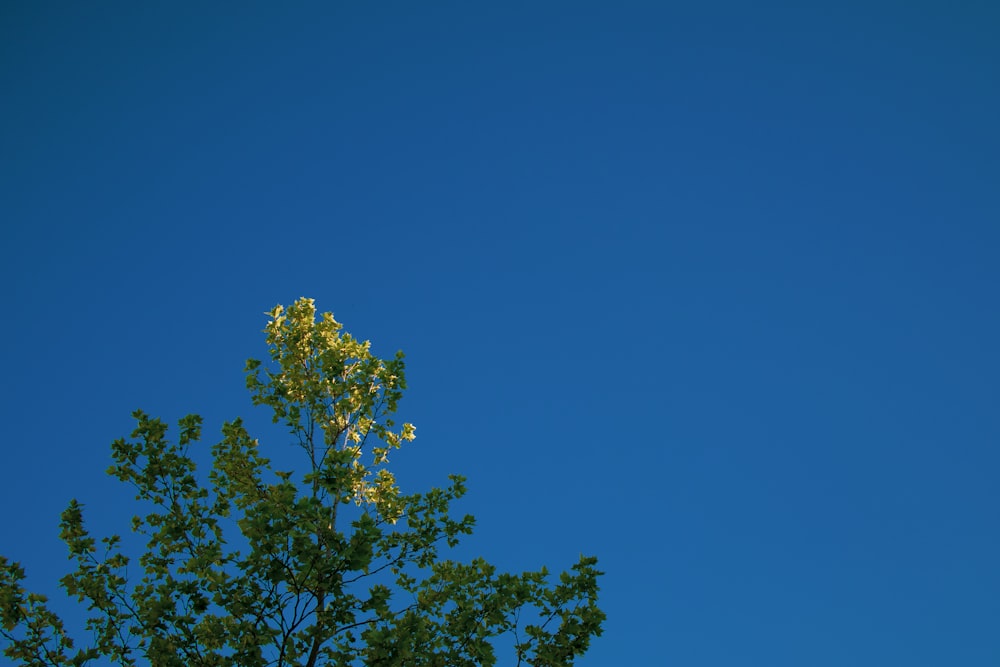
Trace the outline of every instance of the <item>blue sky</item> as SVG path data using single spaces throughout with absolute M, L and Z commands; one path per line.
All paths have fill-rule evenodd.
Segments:
M 601 558 L 606 631 L 579 665 L 785 666 L 990 665 L 1000 664 L 1000 417 L 998 412 L 1000 245 L 1000 11 L 990 2 L 742 3 L 738 2 L 6 3 L 0 11 L 0 270 L 3 294 L 2 463 L 0 553 L 25 563 L 35 587 L 49 592 L 68 565 L 56 536 L 59 513 L 72 496 L 84 502 L 94 532 L 124 530 L 131 494 L 106 476 L 110 440 L 130 432 L 135 407 L 170 420 L 201 412 L 212 437 L 223 421 L 242 414 L 260 427 L 276 457 L 290 451 L 243 390 L 242 362 L 265 353 L 261 331 L 269 308 L 308 295 L 385 355 L 406 350 L 410 388 L 400 413 L 418 427 L 418 440 L 399 457 L 403 488 L 420 491 L 462 472 L 472 489 L 460 508 L 480 520 L 467 549 L 510 569 L 569 566 L 582 551 Z

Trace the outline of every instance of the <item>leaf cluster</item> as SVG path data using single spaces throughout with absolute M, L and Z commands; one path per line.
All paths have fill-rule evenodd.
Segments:
M 499 572 L 482 558 L 465 564 L 444 558 L 440 549 L 452 547 L 473 530 L 473 516 L 452 517 L 449 506 L 466 492 L 463 477 L 451 475 L 449 485 L 419 494 L 402 494 L 388 466 L 390 451 L 415 438 L 414 426 L 391 419 L 406 386 L 402 353 L 387 361 L 371 354 L 370 343 L 353 339 L 328 312 L 317 317 L 312 299 L 300 299 L 287 308 L 272 309 L 265 333 L 271 360 L 247 362 L 247 385 L 256 404 L 268 406 L 306 454 L 301 472 L 275 470 L 239 418 L 222 426 L 222 439 L 210 448 L 211 467 L 206 476 L 199 475 L 192 450 L 201 444 L 202 419 L 195 414 L 180 419 L 175 442 L 163 421 L 136 410 L 134 432 L 112 444 L 111 475 L 129 486 L 149 512 L 133 517 L 131 529 L 146 541 L 137 560 L 123 553 L 120 535 L 95 539 L 85 527 L 83 505 L 74 499 L 61 516 L 60 533 L 75 569 L 60 580 L 61 588 L 87 608 L 88 646 L 78 649 L 44 596 L 25 591 L 22 566 L 0 555 L 0 636 L 7 640 L 4 655 L 22 665 L 58 667 L 104 661 L 119 665 L 232 667 L 394 665 L 457 667 L 496 664 L 498 647 L 511 650 L 511 664 L 541 666 L 570 665 L 600 632 L 604 615 L 597 606 L 599 572 L 594 558 L 585 557 L 552 583 L 546 570 L 516 574 Z

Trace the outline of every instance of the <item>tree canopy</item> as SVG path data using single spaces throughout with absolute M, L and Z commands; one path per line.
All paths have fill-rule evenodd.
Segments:
M 211 466 L 206 475 L 195 467 L 202 436 L 202 418 L 191 414 L 179 420 L 174 440 L 169 439 L 167 423 L 136 410 L 132 436 L 113 441 L 110 474 L 131 487 L 149 513 L 133 516 L 131 528 L 146 545 L 137 559 L 127 555 L 120 535 L 94 538 L 85 525 L 83 504 L 74 499 L 61 515 L 60 532 L 75 568 L 58 582 L 68 595 L 87 607 L 88 643 L 74 641 L 45 596 L 25 590 L 23 566 L 0 555 L 0 634 L 6 642 L 3 654 L 20 665 L 59 666 L 96 664 L 219 667 L 400 665 L 452 667 L 500 664 L 543 666 L 571 665 L 600 631 L 604 615 L 597 605 L 599 571 L 594 557 L 585 557 L 554 579 L 546 570 L 504 573 L 483 559 L 461 562 L 444 557 L 474 526 L 473 516 L 452 517 L 448 506 L 465 492 L 465 479 L 453 474 L 446 486 L 415 494 L 402 493 L 389 466 L 389 454 L 415 438 L 415 427 L 392 420 L 406 386 L 403 354 L 384 360 L 372 354 L 370 342 L 354 339 L 329 312 L 318 316 L 312 299 L 301 298 L 287 308 L 275 306 L 265 330 L 270 359 L 247 361 L 247 385 L 254 403 L 272 409 L 274 422 L 285 425 L 302 451 L 303 464 L 296 470 L 276 470 L 239 418 L 223 425 L 221 440 L 210 449 Z

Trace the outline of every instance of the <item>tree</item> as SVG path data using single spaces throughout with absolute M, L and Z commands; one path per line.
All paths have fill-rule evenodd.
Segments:
M 473 531 L 473 517 L 451 518 L 448 504 L 465 493 L 464 478 L 451 475 L 449 486 L 414 495 L 402 494 L 388 465 L 390 452 L 415 437 L 414 426 L 391 419 L 406 386 L 402 352 L 387 360 L 372 355 L 369 342 L 356 341 L 328 312 L 317 318 L 313 300 L 302 298 L 289 307 L 272 309 L 265 331 L 271 361 L 247 361 L 247 386 L 255 403 L 272 409 L 274 422 L 286 425 L 306 459 L 300 472 L 275 470 L 239 418 L 222 426 L 222 440 L 211 448 L 212 466 L 206 477 L 198 473 L 191 449 L 200 442 L 202 419 L 194 414 L 180 419 L 176 443 L 167 439 L 168 425 L 137 410 L 132 437 L 113 442 L 111 475 L 135 488 L 136 499 L 152 506 L 150 513 L 132 518 L 132 529 L 147 539 L 137 565 L 125 555 L 119 535 L 96 539 L 85 528 L 82 504 L 73 499 L 62 515 L 59 529 L 76 569 L 59 581 L 65 592 L 87 606 L 92 645 L 78 650 L 44 596 L 25 591 L 23 567 L 0 555 L 0 635 L 6 639 L 5 656 L 23 665 L 52 666 L 99 664 L 220 667 L 391 665 L 452 667 L 495 664 L 497 651 L 510 650 L 512 665 L 570 665 L 600 632 L 604 615 L 598 607 L 596 558 L 583 557 L 553 583 L 546 572 L 502 573 L 481 558 L 464 564 L 443 558 L 440 552 Z

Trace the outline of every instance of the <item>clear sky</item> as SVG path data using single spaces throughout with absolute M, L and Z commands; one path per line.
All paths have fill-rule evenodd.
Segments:
M 132 495 L 105 475 L 111 440 L 129 432 L 135 407 L 172 421 L 190 411 L 204 414 L 210 443 L 222 421 L 242 414 L 260 426 L 275 457 L 291 447 L 249 403 L 241 375 L 245 358 L 263 355 L 264 311 L 305 294 L 384 354 L 407 352 L 410 388 L 400 415 L 417 425 L 418 440 L 399 457 L 401 485 L 416 492 L 462 472 L 472 489 L 460 507 L 480 520 L 467 549 L 510 569 L 569 566 L 582 551 L 601 558 L 606 631 L 580 665 L 676 665 L 686 667 L 994 666 L 1000 663 L 1000 311 L 1000 6 L 993 2 L 391 2 L 8 2 L 0 7 L 0 271 L 3 292 L 0 552 L 27 565 L 33 586 L 48 592 L 69 566 L 57 537 L 58 515 L 72 496 L 84 502 L 95 533 L 124 530 Z

